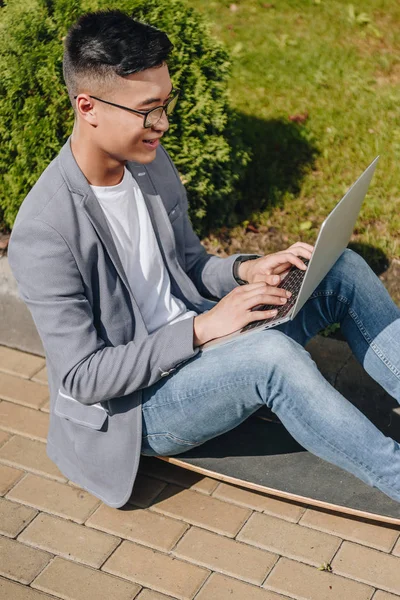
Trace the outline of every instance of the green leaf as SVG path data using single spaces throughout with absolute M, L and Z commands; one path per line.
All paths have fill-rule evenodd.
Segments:
M 313 223 L 312 222 L 308 220 L 308 221 L 301 222 L 299 226 L 299 229 L 302 231 L 308 230 L 312 228 Z

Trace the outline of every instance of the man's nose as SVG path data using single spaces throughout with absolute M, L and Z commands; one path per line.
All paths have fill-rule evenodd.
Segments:
M 169 122 L 165 110 L 164 110 L 161 117 L 153 127 L 154 130 L 165 132 L 169 129 Z

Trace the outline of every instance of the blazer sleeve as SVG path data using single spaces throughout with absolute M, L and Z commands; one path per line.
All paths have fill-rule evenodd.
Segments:
M 193 348 L 193 317 L 167 325 L 139 340 L 134 339 L 125 345 L 110 347 L 99 336 L 95 327 L 91 306 L 84 292 L 83 282 L 73 255 L 66 240 L 51 226 L 37 218 L 20 222 L 12 232 L 8 254 L 10 266 L 18 284 L 20 295 L 29 308 L 45 349 L 46 355 L 57 375 L 62 386 L 69 395 L 85 404 L 91 404 L 127 395 L 141 388 L 147 387 L 159 380 L 162 375 L 198 353 L 199 348 Z

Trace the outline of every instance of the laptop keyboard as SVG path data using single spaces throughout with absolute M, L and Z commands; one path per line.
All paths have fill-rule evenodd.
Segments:
M 277 287 L 292 292 L 292 296 L 288 299 L 286 304 L 281 306 L 273 305 L 258 305 L 252 308 L 252 311 L 267 310 L 277 309 L 278 313 L 274 316 L 263 320 L 254 321 L 242 328 L 241 332 L 244 332 L 260 326 L 261 325 L 276 321 L 286 316 L 295 304 L 304 276 L 306 272 L 293 265 L 288 274 L 282 282 Z M 307 264 L 308 266 L 309 260 L 301 258 L 306 266 Z

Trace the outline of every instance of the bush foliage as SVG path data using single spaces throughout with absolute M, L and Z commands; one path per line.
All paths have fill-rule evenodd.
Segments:
M 210 34 L 208 25 L 202 16 L 179 0 L 120 0 L 117 4 L 109 0 L 23 0 L 8 0 L 0 10 L 0 70 L 2 74 L 0 85 L 0 142 L 1 146 L 0 167 L 0 207 L 3 211 L 5 224 L 11 227 L 23 199 L 47 165 L 56 155 L 72 130 L 73 114 L 62 78 L 62 42 L 68 28 L 80 15 L 90 10 L 117 8 L 167 32 L 175 47 L 169 65 L 173 84 L 183 90 L 168 133 L 164 139 L 165 147 L 170 152 L 188 190 L 191 219 L 198 233 L 203 234 L 211 224 L 215 226 L 224 223 L 237 201 L 234 191 L 236 182 L 240 179 L 249 158 L 237 132 L 234 120 L 230 114 L 227 87 L 230 69 L 229 58 L 224 48 Z

